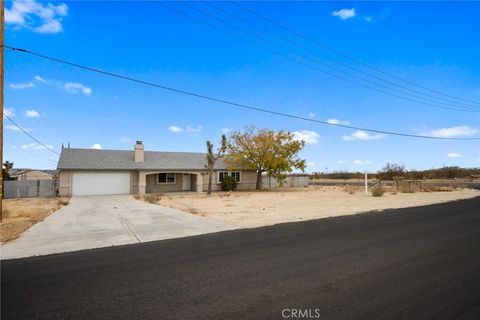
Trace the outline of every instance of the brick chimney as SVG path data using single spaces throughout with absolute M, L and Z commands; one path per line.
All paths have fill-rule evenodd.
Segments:
M 134 147 L 134 161 L 137 162 L 144 162 L 144 146 L 142 141 L 136 141 L 136 143 Z

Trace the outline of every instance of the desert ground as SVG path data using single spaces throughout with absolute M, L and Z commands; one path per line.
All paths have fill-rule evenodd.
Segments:
M 12 240 L 20 236 L 20 234 L 27 230 L 35 224 L 43 220 L 48 216 L 63 206 L 68 204 L 69 198 L 24 198 L 22 199 L 7 199 L 3 200 L 3 219 L 0 225 L 1 231 L 1 244 Z
M 206 217 L 244 228 L 248 228 L 271 225 L 280 223 L 309 220 L 337 216 L 348 215 L 370 211 L 419 206 L 470 198 L 480 196 L 480 190 L 464 189 L 440 192 L 428 192 L 402 193 L 386 192 L 382 197 L 374 197 L 370 194 L 366 195 L 359 188 L 355 189 L 339 187 L 308 187 L 246 192 L 217 192 L 209 196 L 202 194 L 185 194 L 146 196 L 144 200 Z

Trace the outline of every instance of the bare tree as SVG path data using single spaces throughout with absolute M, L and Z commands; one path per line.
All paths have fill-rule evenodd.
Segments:
M 207 170 L 209 175 L 207 195 L 211 195 L 212 187 L 212 179 L 214 166 L 217 160 L 223 157 L 224 157 L 225 153 L 227 149 L 227 140 L 225 135 L 223 133 L 221 140 L 221 145 L 218 149 L 216 155 L 213 151 L 213 144 L 209 141 L 206 142 L 207 148 L 206 164 L 205 167 Z

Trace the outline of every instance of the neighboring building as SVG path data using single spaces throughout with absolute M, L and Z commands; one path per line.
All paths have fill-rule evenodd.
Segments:
M 280 182 L 275 178 L 264 174 L 262 178 L 262 182 L 263 188 L 289 187 L 308 187 L 309 183 L 309 179 L 310 175 L 306 174 L 292 173 L 294 174 L 287 174 L 284 180 Z
M 54 180 L 56 176 L 56 170 L 45 170 L 25 169 L 15 169 L 10 175 L 10 177 L 15 180 L 20 181 L 43 180 Z
M 60 196 L 79 195 L 116 194 L 134 194 L 159 193 L 181 191 L 192 191 L 201 192 L 207 190 L 208 182 L 208 175 L 205 170 L 206 158 L 206 153 L 168 152 L 144 151 L 144 144 L 138 140 L 133 151 L 121 150 L 107 150 L 62 148 L 57 169 L 59 170 L 59 192 Z M 249 170 L 238 170 L 228 171 L 227 166 L 221 159 L 215 163 L 212 190 L 221 190 L 221 181 L 225 175 L 234 176 L 238 182 L 238 190 L 254 189 L 256 181 L 256 172 Z

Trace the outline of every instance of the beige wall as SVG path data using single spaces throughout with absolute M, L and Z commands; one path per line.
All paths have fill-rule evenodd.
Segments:
M 150 174 L 146 176 L 146 193 L 160 193 L 169 192 L 182 191 L 183 178 L 183 174 L 179 173 L 175 173 L 175 183 L 157 183 L 157 179 L 158 174 Z
M 237 184 L 237 190 L 250 190 L 255 189 L 256 185 L 256 171 L 241 171 L 240 176 L 240 183 Z M 221 185 L 218 181 L 218 171 L 215 171 L 212 180 L 212 191 L 221 191 Z M 209 180 L 208 174 L 205 174 L 203 180 L 203 191 L 206 191 L 208 188 L 208 178 Z
M 55 176 L 44 172 L 38 171 L 31 171 L 26 173 L 25 173 L 18 176 L 17 180 L 19 181 L 32 180 L 52 180 L 56 177 Z
M 138 194 L 139 175 L 139 172 L 137 171 L 132 171 L 131 174 L 131 193 L 134 194 Z
M 59 190 L 59 195 L 62 196 L 71 196 L 72 180 L 72 172 L 70 171 L 61 171 L 59 175 L 58 186 Z

